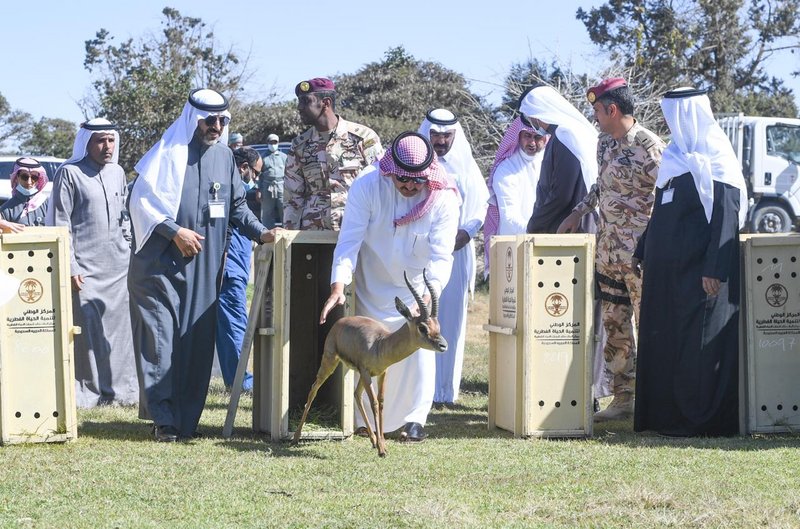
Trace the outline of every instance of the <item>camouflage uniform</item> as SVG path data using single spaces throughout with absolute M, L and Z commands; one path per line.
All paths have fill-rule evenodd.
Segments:
M 294 139 L 287 159 L 284 182 L 284 228 L 294 230 L 339 230 L 348 191 L 357 175 L 363 168 L 371 164 L 382 155 L 383 151 L 379 138 L 375 132 L 366 126 L 344 120 L 339 115 L 336 128 L 328 133 L 321 133 L 312 127 Z
M 660 137 L 636 123 L 619 141 L 604 133 L 598 137 L 598 179 L 582 202 L 573 209 L 583 215 L 599 207 L 599 217 L 596 252 L 596 279 L 602 304 L 603 323 L 608 337 L 604 352 L 606 368 L 613 377 L 613 394 L 633 393 L 635 376 L 635 334 L 631 318 L 634 314 L 638 325 L 641 294 L 641 279 L 634 274 L 631 262 L 636 245 L 649 220 L 654 200 L 653 191 L 664 145 Z

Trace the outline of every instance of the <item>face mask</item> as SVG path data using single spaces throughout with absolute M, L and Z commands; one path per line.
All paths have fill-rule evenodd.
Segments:
M 276 144 L 268 144 L 267 147 L 269 151 L 273 153 L 277 151 L 278 149 L 278 145 Z
M 255 188 L 256 187 L 256 183 L 251 180 L 252 181 L 247 182 L 243 182 L 246 190 L 251 190 Z
M 17 191 L 21 194 L 25 196 L 31 196 L 35 194 L 39 191 L 37 187 L 33 187 L 29 189 L 24 187 L 23 186 L 22 184 L 18 184 L 16 188 Z

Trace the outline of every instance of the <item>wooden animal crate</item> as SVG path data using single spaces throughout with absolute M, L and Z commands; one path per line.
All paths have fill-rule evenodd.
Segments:
M 594 235 L 571 234 L 567 235 L 529 235 L 492 237 L 490 246 L 491 258 L 489 323 L 483 327 L 490 332 L 488 428 L 500 428 L 511 431 L 518 437 L 586 437 L 592 434 L 592 413 L 593 303 Z
M 754 234 L 741 236 L 743 292 L 741 309 L 740 358 L 740 430 L 743 434 L 800 431 L 800 276 L 800 234 Z
M 334 310 L 323 327 L 318 324 L 320 312 L 330 293 L 330 277 L 333 252 L 338 236 L 338 232 L 320 231 L 280 231 L 273 245 L 272 272 L 268 277 L 268 287 L 263 308 L 258 318 L 254 348 L 254 391 L 253 430 L 261 432 L 270 432 L 272 440 L 287 439 L 293 436 L 289 421 L 290 410 L 299 417 L 319 367 L 328 330 L 341 316 L 354 314 L 352 284 L 345 289 L 347 300 L 345 307 Z M 311 410 L 325 410 L 338 416 L 338 423 L 335 427 L 314 430 L 314 425 L 305 425 L 303 439 L 338 439 L 351 436 L 354 428 L 354 372 L 341 364 L 320 390 Z M 257 260 L 263 267 L 268 260 Z
M 0 305 L 0 316 L 3 322 L 0 338 L 0 444 L 32 442 L 61 442 L 75 439 L 77 435 L 73 354 L 73 336 L 80 329 L 73 327 L 69 264 L 69 242 L 67 228 L 29 228 L 20 233 L 0 235 L 0 271 L 19 283 L 16 295 L 7 303 Z

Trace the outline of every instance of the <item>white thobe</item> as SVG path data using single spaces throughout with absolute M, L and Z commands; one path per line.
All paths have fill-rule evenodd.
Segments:
M 458 226 L 458 198 L 453 191 L 443 191 L 426 216 L 403 226 L 394 227 L 394 220 L 400 218 L 428 196 L 427 188 L 417 197 L 405 198 L 397 191 L 392 181 L 374 167 L 354 181 L 349 192 L 340 233 L 334 253 L 331 281 L 349 284 L 355 272 L 356 313 L 382 322 L 393 332 L 407 322 L 395 309 L 394 297 L 399 297 L 411 308 L 414 304 L 414 299 L 403 278 L 404 270 L 419 293 L 424 291 L 422 272 L 424 268 L 434 289 L 439 292 L 449 279 L 453 260 L 452 249 Z M 384 431 L 391 432 L 411 421 L 425 425 L 433 400 L 435 369 L 434 351 L 420 348 L 407 358 L 389 367 L 386 374 L 384 417 Z M 356 413 L 356 425 L 364 426 L 360 413 Z M 368 398 L 363 394 L 365 409 L 371 409 Z
M 449 163 L 446 155 L 439 159 L 441 164 L 456 183 L 461 197 L 459 229 L 466 231 L 470 237 L 469 243 L 454 253 L 453 267 L 450 279 L 443 291 L 440 301 L 440 313 L 439 318 L 442 334 L 448 343 L 448 349 L 442 354 L 436 356 L 436 378 L 434 402 L 455 402 L 458 398 L 461 376 L 465 343 L 468 297 L 474 290 L 476 271 L 476 263 L 474 238 L 483 223 L 488 205 L 489 192 L 484 179 L 477 165 L 471 160 L 467 163 Z
M 533 210 L 536 198 L 536 189 L 538 182 L 544 150 L 532 156 L 526 155 L 518 149 L 514 154 L 505 159 L 496 167 L 492 182 L 492 187 L 497 203 L 500 219 L 497 235 L 514 235 L 526 233 L 527 225 Z

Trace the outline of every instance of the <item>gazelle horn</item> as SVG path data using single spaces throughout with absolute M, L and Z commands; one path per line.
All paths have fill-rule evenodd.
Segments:
M 423 276 L 424 282 L 431 296 L 431 318 L 436 318 L 438 314 L 438 297 L 435 292 L 430 282 L 427 277 L 425 268 L 423 270 Z
M 404 279 L 415 300 L 417 303 L 420 313 L 421 318 L 426 320 L 429 318 L 428 309 L 422 298 L 419 294 L 414 288 L 408 279 L 405 270 L 404 272 Z M 424 278 L 424 271 L 423 276 Z

